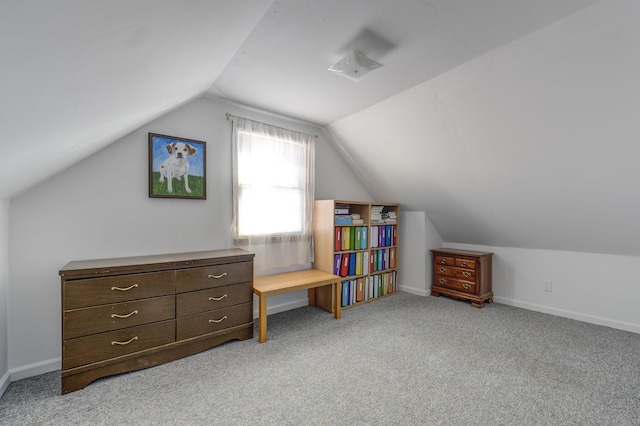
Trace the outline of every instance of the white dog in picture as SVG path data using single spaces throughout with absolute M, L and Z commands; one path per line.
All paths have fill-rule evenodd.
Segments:
M 167 191 L 172 194 L 173 191 L 172 182 L 174 178 L 178 179 L 183 178 L 186 192 L 191 193 L 188 182 L 189 163 L 188 158 L 196 154 L 196 149 L 185 143 L 175 142 L 166 146 L 167 151 L 171 156 L 163 162 L 160 167 L 160 175 L 159 182 L 164 184 L 164 179 L 167 178 Z

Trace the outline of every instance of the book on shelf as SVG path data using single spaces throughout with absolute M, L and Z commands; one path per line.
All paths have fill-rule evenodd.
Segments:
M 349 275 L 349 257 L 350 257 L 348 253 L 343 253 L 341 256 L 341 263 L 339 276 L 345 277 Z
M 335 224 L 339 225 L 346 224 L 352 224 L 352 219 L 350 216 L 346 215 L 344 216 L 336 215 L 335 218 Z
M 335 227 L 335 245 L 334 247 L 335 251 L 341 251 L 342 249 L 342 227 Z
M 364 300 L 364 282 L 363 278 L 358 278 L 356 281 L 357 288 L 356 293 L 356 302 L 360 302 Z
M 356 261 L 355 257 L 356 253 L 355 252 L 351 252 L 350 254 L 349 252 L 349 263 L 348 274 L 351 276 L 356 275 L 355 271 L 356 265 Z

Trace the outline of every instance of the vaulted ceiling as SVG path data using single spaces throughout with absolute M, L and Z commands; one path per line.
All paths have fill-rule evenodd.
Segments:
M 0 198 L 9 199 L 170 110 L 200 96 L 217 97 L 314 123 L 325 129 L 377 199 L 401 202 L 406 209 L 425 210 L 446 241 L 490 245 L 640 255 L 640 232 L 635 222 L 640 215 L 637 128 L 640 106 L 639 3 L 632 0 L 258 0 L 152 0 L 88 2 L 84 0 L 7 0 L 0 2 L 0 144 L 6 156 L 0 168 Z M 328 72 L 327 68 L 355 48 L 384 65 L 357 83 Z

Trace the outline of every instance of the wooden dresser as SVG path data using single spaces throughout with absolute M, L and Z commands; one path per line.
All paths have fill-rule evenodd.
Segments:
M 493 253 L 453 249 L 435 249 L 431 250 L 433 257 L 433 282 L 431 295 L 439 298 L 441 294 L 470 301 L 473 307 L 482 308 L 485 302 L 493 303 L 492 284 L 492 259 Z
M 94 380 L 106 376 L 150 367 L 194 354 L 234 339 L 246 340 L 253 337 L 253 254 L 238 249 L 70 262 L 60 270 L 62 297 L 62 353 L 61 390 L 62 394 L 81 389 Z

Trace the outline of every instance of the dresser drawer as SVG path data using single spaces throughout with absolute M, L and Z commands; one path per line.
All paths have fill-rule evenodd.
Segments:
M 453 257 L 437 256 L 435 258 L 435 265 L 440 265 L 455 266 L 455 260 Z
M 474 269 L 476 269 L 476 262 L 475 260 L 463 259 L 456 258 L 455 261 L 455 266 L 463 268 Z
M 239 262 L 205 267 L 188 269 L 176 271 L 176 292 L 180 293 L 239 283 L 247 282 L 251 283 L 253 276 L 253 262 Z
M 175 296 L 170 296 L 159 297 L 128 302 L 64 311 L 63 332 L 63 339 L 67 339 L 150 323 L 171 319 L 175 318 Z
M 139 299 L 174 294 L 174 271 L 165 272 L 136 274 L 102 278 L 73 280 L 65 282 L 63 288 L 63 309 L 67 310 L 77 308 L 122 302 Z
M 435 280 L 436 285 L 453 289 L 472 294 L 476 294 L 477 287 L 475 282 L 459 280 L 451 277 L 445 276 L 436 275 Z
M 467 269 L 452 267 L 442 266 L 438 265 L 434 265 L 435 271 L 436 274 L 450 277 L 454 277 L 463 280 L 474 281 L 475 283 L 476 277 L 476 271 L 471 269 Z
M 175 341 L 175 320 L 161 322 L 122 329 L 63 341 L 63 369 L 68 369 L 87 364 L 167 344 Z
M 216 287 L 209 289 L 186 293 L 181 293 L 176 296 L 176 317 L 182 317 L 244 303 L 249 303 L 253 301 L 253 294 L 252 285 L 249 281 L 245 283 L 237 284 L 226 286 Z
M 222 330 L 228 328 L 244 324 L 251 323 L 253 319 L 253 302 L 212 311 L 176 319 L 176 337 L 178 341 Z

